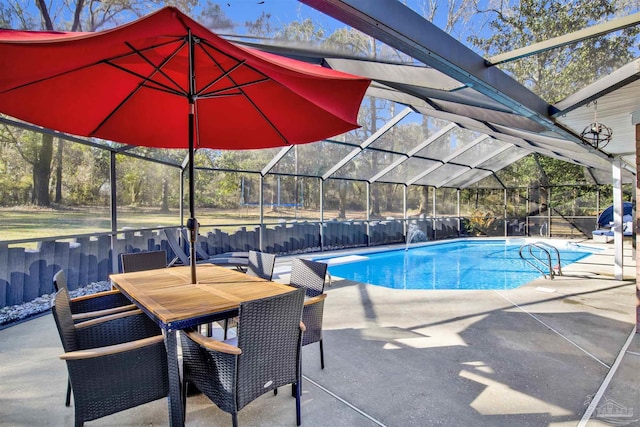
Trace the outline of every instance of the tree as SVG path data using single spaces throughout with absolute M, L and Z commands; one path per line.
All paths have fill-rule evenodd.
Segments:
M 636 26 L 619 31 L 620 36 L 592 38 L 579 43 L 561 47 L 500 65 L 501 67 L 534 92 L 549 102 L 554 103 L 634 59 L 635 38 L 640 31 Z M 488 56 L 526 46 L 584 28 L 614 18 L 620 11 L 616 0 L 577 0 L 573 2 L 563 2 L 556 0 L 524 0 L 515 2 L 500 2 L 500 8 L 479 11 L 496 17 L 489 23 L 492 35 L 488 37 L 472 36 L 468 39 Z
M 53 152 L 53 135 L 45 134 L 40 135 L 35 133 L 13 128 L 7 126 L 3 126 L 4 130 L 0 136 L 5 143 L 9 143 L 17 150 L 19 154 L 32 168 L 32 178 L 33 186 L 30 199 L 31 203 L 41 206 L 47 206 L 50 204 L 49 191 L 49 182 Z
M 271 14 L 264 12 L 263 11 L 256 21 L 246 21 L 245 24 L 248 34 L 259 38 L 264 37 L 271 37 L 276 34 L 278 30 L 271 21 Z
M 212 3 L 211 0 L 207 0 L 207 4 L 203 8 L 198 18 L 199 22 L 206 27 L 215 31 L 228 31 L 233 29 L 236 25 L 232 20 L 227 17 L 219 4 Z
M 473 34 L 478 33 L 485 23 L 476 15 L 479 0 L 423 0 L 417 4 L 417 12 L 430 22 L 436 22 L 440 24 L 442 30 L 459 40 L 463 40 L 467 38 L 466 34 Z
M 632 60 L 636 47 L 636 37 L 640 31 L 636 26 L 619 31 L 617 35 L 593 38 L 579 43 L 558 48 L 503 64 L 502 68 L 516 79 L 548 102 L 555 103 Z M 492 55 L 546 40 L 614 18 L 628 5 L 614 0 L 577 0 L 573 2 L 561 2 L 557 0 L 524 0 L 511 2 L 500 2 L 499 7 L 479 11 L 494 17 L 489 24 L 492 35 L 487 37 L 476 35 L 469 38 L 472 43 L 483 50 L 487 57 Z M 582 168 L 562 161 L 533 154 L 501 172 L 511 177 L 516 185 L 529 186 L 533 189 L 531 198 L 544 208 L 550 204 L 546 189 L 549 185 L 576 182 L 583 176 Z

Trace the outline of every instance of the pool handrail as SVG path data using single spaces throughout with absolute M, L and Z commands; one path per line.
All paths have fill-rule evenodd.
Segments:
M 539 240 L 538 242 L 526 243 L 521 246 L 519 252 L 520 257 L 526 262 L 541 273 L 545 278 L 552 279 L 557 275 L 563 275 L 561 268 L 561 264 L 559 251 L 555 246 Z M 546 262 L 533 253 L 533 248 L 536 248 L 544 252 L 546 256 Z M 550 250 L 554 252 L 556 256 L 557 265 L 557 272 L 552 263 Z M 538 264 L 523 255 L 523 249 L 528 249 L 530 255 Z M 548 273 L 546 273 L 544 269 L 539 266 L 541 264 L 548 268 Z

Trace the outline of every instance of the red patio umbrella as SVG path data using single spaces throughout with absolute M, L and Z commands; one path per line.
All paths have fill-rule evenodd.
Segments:
M 196 283 L 194 250 L 196 229 L 193 180 L 193 153 L 198 148 L 233 149 L 255 149 L 313 142 L 354 129 L 360 104 L 370 80 L 239 46 L 224 40 L 173 7 L 167 7 L 136 21 L 107 31 L 92 33 L 37 32 L 0 30 L 0 112 L 43 127 L 82 136 L 95 137 L 127 144 L 152 147 L 189 149 L 189 217 L 192 282 Z

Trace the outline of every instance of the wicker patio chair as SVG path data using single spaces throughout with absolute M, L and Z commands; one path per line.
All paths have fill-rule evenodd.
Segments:
M 262 278 L 268 280 L 272 280 L 276 257 L 276 255 L 257 251 L 249 251 L 248 258 L 248 262 L 246 274 L 255 277 Z
M 192 384 L 210 399 L 222 410 L 231 414 L 233 426 L 237 427 L 237 414 L 243 407 L 266 392 L 287 384 L 294 384 L 296 400 L 296 423 L 300 425 L 301 366 L 300 362 L 302 333 L 305 326 L 301 323 L 304 294 L 303 290 L 295 290 L 283 295 L 242 303 L 239 310 L 239 322 L 237 338 L 225 341 L 220 341 L 206 337 L 194 330 L 181 334 L 184 373 L 183 380 L 183 396 L 186 396 L 187 384 Z M 186 412 L 186 397 L 184 403 Z
M 320 350 L 320 355 L 321 369 L 324 369 L 324 359 L 323 342 L 322 327 L 323 321 L 324 301 L 327 295 L 324 293 L 306 300 L 304 304 L 303 315 L 303 322 L 306 327 L 302 344 L 304 346 L 318 341 Z
M 321 369 L 324 369 L 324 358 L 322 329 L 325 294 L 324 291 L 325 278 L 327 274 L 327 264 L 308 260 L 298 259 L 292 260 L 292 267 L 290 279 L 290 285 L 300 288 L 304 287 L 307 297 L 311 297 L 305 301 L 303 313 L 303 322 L 306 328 L 303 338 L 302 346 L 317 342 L 319 342 Z
M 291 266 L 290 285 L 295 287 L 304 288 L 307 297 L 314 297 L 323 293 L 324 292 L 325 278 L 327 274 L 327 264 L 315 261 L 300 259 L 293 259 Z
M 211 256 L 206 253 L 200 246 L 196 244 L 196 263 L 210 263 L 222 266 L 233 266 L 240 271 L 244 271 L 248 262 L 248 252 L 228 252 Z M 173 230 L 164 229 L 163 231 L 170 248 L 176 257 L 169 263 L 169 267 L 175 264 L 189 265 L 190 261 L 189 256 L 185 251 L 181 245 Z
M 68 302 L 71 312 L 71 316 L 74 323 L 80 322 L 101 317 L 136 309 L 137 307 L 122 294 L 116 290 L 112 290 L 83 296 L 71 299 Z M 54 274 L 53 284 L 56 291 L 65 290 L 68 299 L 68 289 L 65 275 L 63 269 Z M 70 406 L 71 390 L 71 382 L 69 378 L 68 382 L 65 402 L 65 406 Z
M 138 309 L 77 323 L 73 322 L 67 291 L 62 289 L 56 294 L 52 311 L 65 353 L 59 357 L 66 362 L 74 394 L 75 426 L 82 426 L 84 422 L 99 418 L 168 396 L 168 376 L 166 351 L 160 328 L 147 316 Z
M 167 268 L 167 256 L 166 251 L 162 250 L 157 251 L 147 251 L 122 254 L 121 255 L 122 272 L 125 273 L 162 268 Z
M 111 290 L 78 297 L 69 300 L 70 307 L 74 322 L 86 320 L 101 316 L 113 314 L 129 310 L 136 309 L 136 306 L 121 293 L 117 290 Z M 54 276 L 53 280 L 54 288 L 58 291 L 63 289 L 67 290 L 68 297 L 68 289 L 65 275 L 63 270 L 59 270 Z
M 267 280 L 272 280 L 276 257 L 276 255 L 257 251 L 248 251 L 248 263 L 246 271 L 247 275 L 260 278 Z M 237 326 L 237 316 L 224 319 L 223 329 L 224 327 L 224 339 L 227 339 L 228 329 Z M 210 329 L 211 325 L 207 325 L 207 335 L 211 336 Z

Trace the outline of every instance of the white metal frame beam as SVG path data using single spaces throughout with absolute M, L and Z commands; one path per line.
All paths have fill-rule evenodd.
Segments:
M 363 151 L 373 143 L 414 110 L 408 106 L 402 111 L 391 119 L 367 139 L 361 143 L 361 145 L 353 150 L 346 156 L 338 162 L 322 176 L 322 180 L 325 180 L 329 178 L 347 163 Z
M 503 105 L 522 117 L 526 117 L 568 140 L 582 144 L 580 137 L 573 132 L 557 124 L 550 116 L 552 106 L 498 68 L 488 66 L 484 58 L 465 46 L 397 0 L 298 0 L 369 35 L 440 71 Z
M 502 53 L 489 58 L 487 62 L 492 65 L 496 65 L 534 55 L 550 50 L 596 37 L 640 24 L 640 12 L 630 15 L 609 21 L 556 37 L 550 39 L 508 52 Z
M 474 169 L 486 161 L 513 147 L 513 145 L 505 143 L 501 148 L 490 153 L 478 159 L 474 162 L 468 165 L 469 169 L 453 175 L 437 184 L 436 187 L 439 188 L 443 186 L 447 183 L 457 178 L 461 175 L 469 171 Z M 478 143 L 485 139 L 489 138 L 488 136 L 484 136 L 477 139 Z
M 290 145 L 282 148 L 271 160 L 261 171 L 260 173 L 262 176 L 266 176 L 285 155 L 292 149 L 293 149 L 294 145 Z
M 424 148 L 445 135 L 449 132 L 458 127 L 458 125 L 454 123 L 451 123 L 433 135 L 426 139 L 404 155 L 404 156 L 397 160 L 393 162 L 388 166 L 368 180 L 372 184 L 385 175 L 390 171 L 409 159 L 414 156 Z

